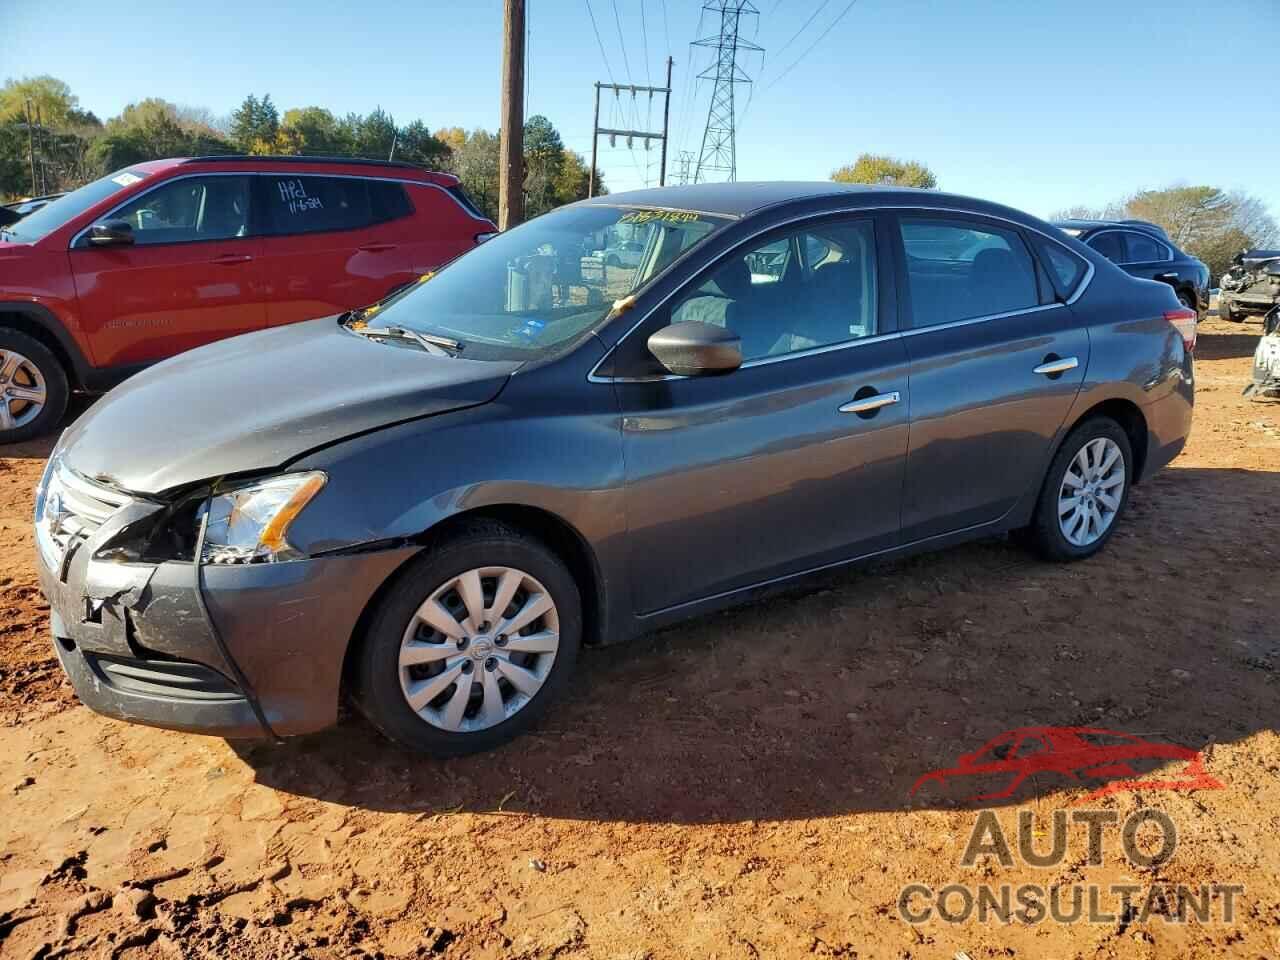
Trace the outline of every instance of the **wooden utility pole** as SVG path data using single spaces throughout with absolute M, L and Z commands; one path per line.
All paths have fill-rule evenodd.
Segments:
M 598 136 L 593 134 L 592 154 L 589 175 L 589 182 L 588 197 L 594 197 L 596 179 L 598 148 Z M 595 102 L 593 126 L 593 131 L 599 131 L 599 109 L 601 85 L 598 81 L 595 85 Z
M 525 0 L 505 0 L 501 109 L 499 180 L 499 230 L 507 230 L 521 223 L 524 215 L 523 192 L 523 109 L 525 18 Z

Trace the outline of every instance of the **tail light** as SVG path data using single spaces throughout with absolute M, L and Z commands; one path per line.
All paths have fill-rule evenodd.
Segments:
M 498 235 L 497 232 L 491 232 L 485 232 L 477 233 L 474 237 L 474 242 L 478 245 Z
M 1186 351 L 1193 351 L 1197 336 L 1197 313 L 1189 308 L 1181 308 L 1176 310 L 1166 311 L 1163 317 L 1177 329 L 1182 338 Z

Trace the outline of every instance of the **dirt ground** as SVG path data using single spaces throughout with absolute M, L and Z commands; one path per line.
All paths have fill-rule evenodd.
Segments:
M 1000 540 L 836 576 L 804 592 L 678 627 L 625 648 L 586 652 L 571 693 L 536 733 L 489 755 L 441 763 L 403 754 L 353 718 L 335 730 L 273 747 L 158 731 L 105 720 L 79 705 L 53 660 L 32 562 L 31 499 L 48 445 L 6 449 L 0 474 L 0 958 L 107 957 L 334 957 L 865 958 L 1275 957 L 1280 954 L 1280 602 L 1280 406 L 1241 399 L 1259 327 L 1209 320 L 1201 327 L 1194 436 L 1177 463 L 1135 490 L 1127 519 L 1101 557 L 1071 567 L 1045 564 Z M 1199 749 L 1222 790 L 1122 791 L 1098 800 L 1073 784 L 1037 778 L 991 808 L 1015 846 L 1019 812 L 1034 812 L 1040 846 L 1054 810 L 1158 808 L 1177 829 L 1177 848 L 1163 864 L 1145 869 L 1124 856 L 1117 827 L 1108 827 L 1099 864 L 1088 858 L 1083 827 L 1071 826 L 1067 853 L 1055 867 L 959 861 L 984 804 L 908 795 L 915 780 L 1013 727 L 1093 724 Z M 1242 884 L 1232 919 L 1172 923 L 1168 905 L 1071 923 L 966 919 L 909 924 L 899 916 L 899 892 L 913 882 L 929 886 Z

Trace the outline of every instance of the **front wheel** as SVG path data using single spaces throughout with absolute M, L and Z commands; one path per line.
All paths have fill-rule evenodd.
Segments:
M 0 327 L 0 443 L 18 442 L 51 432 L 60 421 L 67 407 L 69 392 L 67 375 L 57 357 L 41 342 L 23 332 Z
M 581 599 L 576 582 L 561 560 L 540 542 L 503 524 L 480 522 L 445 542 L 427 550 L 400 574 L 374 613 L 360 651 L 353 693 L 357 707 L 383 733 L 406 747 L 438 756 L 455 756 L 493 748 L 527 730 L 565 687 L 576 660 L 582 633 Z
M 1097 417 L 1080 424 L 1067 437 L 1049 467 L 1028 534 L 1031 543 L 1045 559 L 1064 561 L 1084 559 L 1098 552 L 1111 537 L 1127 505 L 1130 484 L 1133 476 L 1131 447 L 1127 434 L 1113 419 Z

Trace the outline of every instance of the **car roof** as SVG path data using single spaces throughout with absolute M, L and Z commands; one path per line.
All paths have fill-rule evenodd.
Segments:
M 218 155 L 205 156 L 169 158 L 129 165 L 128 169 L 143 170 L 151 174 L 168 173 L 180 167 L 195 167 L 200 170 L 226 168 L 251 167 L 255 170 L 271 172 L 338 173 L 388 177 L 454 187 L 460 182 L 455 175 L 430 170 L 409 162 L 343 157 L 314 156 Z
M 1064 230 L 1071 230 L 1078 231 L 1083 234 L 1092 232 L 1102 229 L 1131 229 L 1153 235 L 1169 243 L 1167 232 L 1158 225 L 1150 222 L 1136 219 L 1120 219 L 1116 220 L 1073 218 L 1065 218 L 1052 221 L 1054 225 Z
M 931 190 L 887 185 L 846 184 L 827 181 L 780 181 L 758 182 L 744 181 L 671 186 L 607 194 L 579 202 L 583 204 L 674 208 L 735 217 L 741 217 L 784 204 L 823 199 L 844 200 L 850 206 L 861 203 L 871 206 L 922 206 L 983 212 L 1028 223 L 1038 223 L 1037 219 L 1021 211 L 984 200 Z

